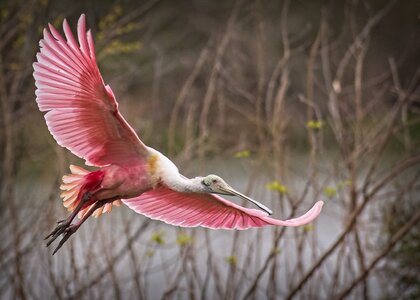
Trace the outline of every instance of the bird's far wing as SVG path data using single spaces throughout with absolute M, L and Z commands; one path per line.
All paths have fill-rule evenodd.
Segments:
M 121 164 L 146 155 L 147 149 L 130 125 L 126 121 L 118 110 L 118 104 L 110 87 L 104 83 L 96 62 L 94 44 L 90 30 L 86 32 L 85 14 L 79 18 L 77 29 L 78 41 L 77 43 L 66 20 L 62 23 L 66 39 L 49 23 L 49 30 L 45 29 L 43 38 L 40 42 L 40 51 L 37 55 L 37 62 L 33 63 L 37 101 L 40 111 L 46 112 L 45 117 L 49 130 L 59 145 L 67 148 L 79 157 L 84 158 L 89 165 L 102 166 L 117 162 Z
M 300 217 L 284 221 L 271 218 L 265 213 L 260 210 L 245 208 L 235 204 L 217 195 L 211 194 L 183 193 L 177 192 L 162 186 L 134 198 L 122 200 L 127 206 L 137 212 L 153 219 L 160 220 L 172 225 L 176 225 L 186 227 L 202 226 L 214 229 L 245 229 L 255 227 L 261 227 L 267 225 L 294 226 L 300 226 L 312 222 L 320 213 L 324 202 L 318 201 L 307 213 Z

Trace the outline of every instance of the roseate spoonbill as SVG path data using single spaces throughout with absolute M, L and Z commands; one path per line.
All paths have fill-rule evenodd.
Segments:
M 37 60 L 33 65 L 36 89 L 36 100 L 41 112 L 46 112 L 45 117 L 48 128 L 57 143 L 85 160 L 87 165 L 99 167 L 99 169 L 91 172 L 76 166 L 70 166 L 71 174 L 63 176 L 61 188 L 64 205 L 71 213 L 66 219 L 60 221 L 53 231 L 46 237 L 48 247 L 58 236 L 63 235 L 53 253 L 57 252 L 65 242 L 91 215 L 98 216 L 103 213 L 111 211 L 113 205 L 119 206 L 121 202 L 138 213 L 174 225 L 189 227 L 202 226 L 215 229 L 243 229 L 268 225 L 299 226 L 313 221 L 320 213 L 323 204 L 320 200 L 307 213 L 300 217 L 284 221 L 268 217 L 271 212 L 267 207 L 235 190 L 216 174 L 203 177 L 187 178 L 180 174 L 174 163 L 161 153 L 145 145 L 119 112 L 118 104 L 110 87 L 104 83 L 96 62 L 93 38 L 90 30 L 86 32 L 85 14 L 81 14 L 77 27 L 78 42 L 74 37 L 66 20 L 62 23 L 65 38 L 51 25 L 44 29 Z M 238 196 L 251 202 L 262 210 L 244 208 L 215 194 Z M 72 223 L 77 214 L 80 219 L 79 223 Z

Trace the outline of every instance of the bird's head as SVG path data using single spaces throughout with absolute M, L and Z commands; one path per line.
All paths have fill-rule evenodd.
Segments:
M 228 193 L 229 188 L 231 188 L 222 178 L 216 175 L 211 174 L 211 175 L 206 176 L 201 178 L 201 184 L 205 190 L 211 193 L 215 193 L 219 194 L 230 195 L 229 191 Z
M 237 196 L 251 202 L 266 212 L 271 215 L 272 211 L 264 205 L 237 191 L 228 184 L 220 177 L 216 175 L 211 174 L 200 178 L 200 182 L 204 191 L 210 193 L 220 194 L 224 195 Z

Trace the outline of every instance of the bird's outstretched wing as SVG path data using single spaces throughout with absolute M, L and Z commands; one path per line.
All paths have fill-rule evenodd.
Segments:
M 67 148 L 76 155 L 86 160 L 88 165 L 103 166 L 117 162 L 121 164 L 146 155 L 147 149 L 130 125 L 126 121 L 118 110 L 118 104 L 110 87 L 104 83 L 96 62 L 93 39 L 90 30 L 86 32 L 85 14 L 80 16 L 77 27 L 78 41 L 77 43 L 66 20 L 62 23 L 66 39 L 49 23 L 49 30 L 44 29 L 43 38 L 40 42 L 40 51 L 37 55 L 37 62 L 33 63 L 37 101 L 40 111 L 46 112 L 45 117 L 49 130 L 59 145 Z
M 312 222 L 320 213 L 322 208 L 323 202 L 319 201 L 305 214 L 300 217 L 283 221 L 271 218 L 265 213 L 260 210 L 245 208 L 235 204 L 217 195 L 211 194 L 185 193 L 177 192 L 163 186 L 144 193 L 136 198 L 126 199 L 122 202 L 136 212 L 144 215 L 153 219 L 160 220 L 172 225 L 176 225 L 186 227 L 202 226 L 214 229 L 245 229 L 255 227 L 261 227 L 267 225 L 294 226 L 300 226 Z

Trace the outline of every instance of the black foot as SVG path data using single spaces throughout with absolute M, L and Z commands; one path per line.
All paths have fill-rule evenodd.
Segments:
M 77 231 L 79 225 L 76 224 L 72 226 L 69 220 L 62 220 L 57 222 L 58 225 L 55 228 L 49 235 L 45 237 L 45 240 L 48 240 L 46 245 L 47 247 L 51 245 L 60 235 L 63 235 L 63 237 L 60 241 L 58 245 L 53 252 L 53 255 L 57 252 L 73 233 Z
M 60 241 L 56 248 L 54 250 L 52 255 L 54 255 L 63 245 L 69 238 L 70 236 L 76 232 L 79 226 L 77 225 L 70 225 L 65 229 L 63 233 L 63 237 Z
M 65 221 L 59 221 L 57 222 L 58 224 L 50 234 L 43 239 L 48 241 L 46 246 L 48 247 L 60 234 L 64 233 L 66 229 L 70 226 L 70 223 L 71 222 L 63 220 Z

